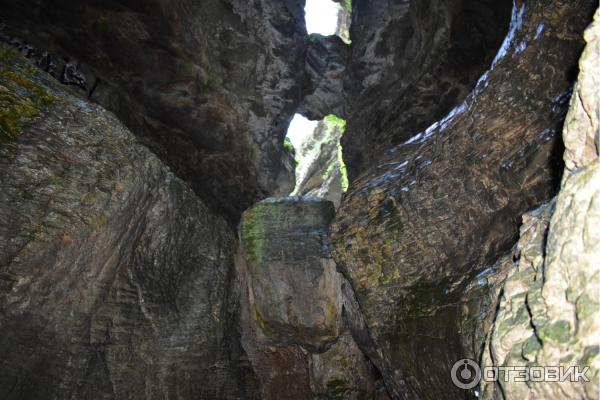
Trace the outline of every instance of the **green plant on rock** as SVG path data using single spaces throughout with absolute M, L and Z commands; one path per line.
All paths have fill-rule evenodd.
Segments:
M 9 47 L 0 47 L 0 64 L 2 68 L 0 75 L 0 147 L 16 141 L 24 124 L 31 121 L 39 115 L 43 109 L 56 99 L 42 86 L 34 81 L 35 75 L 41 73 L 17 52 Z
M 346 121 L 335 115 L 331 114 L 324 117 L 324 122 L 329 130 L 338 129 L 341 135 L 346 131 Z M 343 156 L 341 143 L 338 141 L 337 148 L 338 146 L 338 162 L 341 174 L 342 186 L 343 193 L 347 191 L 349 186 L 349 182 L 347 174 L 347 169 L 345 164 L 343 160 Z
M 295 149 L 291 141 L 287 136 L 284 141 L 284 147 L 287 152 L 294 153 L 295 151 Z
M 291 141 L 287 136 L 284 140 L 284 148 L 286 152 L 290 153 L 294 157 L 295 167 L 298 168 L 299 162 L 298 158 L 296 156 L 296 151 L 294 146 Z
M 336 116 L 337 115 L 329 114 L 331 115 L 327 115 L 324 119 L 324 122 L 329 130 L 336 128 L 343 134 L 345 132 L 346 126 L 346 121 L 343 119 Z
M 350 13 L 352 12 L 352 0 L 344 0 L 343 2 L 343 6 L 346 11 Z
M 347 168 L 344 162 L 343 158 L 342 147 L 340 142 L 338 142 L 338 162 L 340 167 L 342 188 L 343 192 L 347 191 L 349 187 L 349 181 L 347 172 Z

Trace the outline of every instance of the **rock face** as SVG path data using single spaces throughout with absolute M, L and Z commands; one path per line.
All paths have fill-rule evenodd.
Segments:
M 315 198 L 292 198 L 265 200 L 244 213 L 241 228 L 241 236 L 252 293 L 250 304 L 254 319 L 277 342 L 288 344 L 297 343 L 318 351 L 327 347 L 340 333 L 342 304 L 339 275 L 327 249 L 327 238 L 329 225 L 335 214 L 332 203 Z
M 305 35 L 301 0 L 89 0 L 0 0 L 0 43 L 0 76 L 0 399 L 356 400 L 596 398 L 600 388 L 600 174 L 599 15 L 585 35 L 587 46 L 576 72 L 585 30 L 597 5 L 596 0 L 337 0 L 346 10 L 352 6 L 351 45 L 347 39 L 349 13 L 340 11 L 338 36 Z M 462 358 L 477 360 L 482 367 L 557 365 L 586 367 L 588 383 L 486 381 L 466 392 L 453 385 L 451 367 Z M 257 203 L 271 194 L 286 195 L 292 190 L 293 153 L 283 146 L 284 131 L 294 111 L 324 121 L 300 150 L 295 193 L 321 196 L 274 197 Z M 352 181 L 347 195 L 340 152 L 340 139 Z M 562 164 L 561 130 L 566 150 Z
M 597 159 L 600 146 L 600 93 L 598 89 L 600 85 L 600 65 L 599 61 L 600 55 L 600 25 L 598 13 L 596 13 L 594 24 L 585 33 L 587 45 L 579 64 L 580 73 L 572 96 L 570 109 L 563 134 L 563 138 L 566 148 L 564 157 L 567 171 L 573 173 L 576 169 L 586 166 Z
M 320 197 L 332 201 L 336 208 L 339 206 L 343 192 L 347 189 L 347 180 L 341 152 L 340 140 L 346 125 L 342 123 L 336 124 L 335 121 L 342 121 L 334 117 L 329 116 L 323 121 L 319 122 L 314 131 L 303 143 L 296 153 L 297 164 L 296 169 L 296 186 L 293 193 L 295 195 Z
M 136 142 L 132 135 L 112 114 L 66 90 L 11 50 L 0 46 L 0 187 L 0 355 L 0 397 L 8 399 L 74 398 L 81 399 L 126 399 L 187 398 L 208 399 L 250 397 L 239 389 L 230 368 L 226 347 L 228 276 L 231 272 L 235 238 L 225 221 L 213 215 L 186 184 L 174 176 L 152 153 Z
M 465 395 L 450 382 L 450 367 L 468 353 L 454 313 L 448 312 L 463 295 L 468 284 L 514 244 L 520 215 L 553 196 L 556 190 L 560 174 L 556 156 L 560 130 L 567 108 L 573 70 L 582 49 L 581 35 L 589 21 L 595 5 L 593 1 L 552 2 L 515 1 L 509 32 L 489 70 L 481 77 L 471 95 L 443 119 L 387 152 L 375 166 L 353 181 L 332 228 L 332 250 L 337 263 L 354 288 L 373 343 L 359 343 L 381 372 L 391 393 L 398 398 L 461 398 Z M 353 126 L 349 124 L 347 147 L 358 149 L 352 142 Z M 381 125 L 372 125 L 372 137 L 379 137 Z
M 305 72 L 308 78 L 303 99 L 298 108 L 298 112 L 313 120 L 321 120 L 328 114 L 343 115 L 346 102 L 344 90 L 344 78 L 347 72 L 346 67 L 350 50 L 348 45 L 344 43 L 339 36 L 323 36 L 314 34 L 309 37 L 305 61 Z
M 238 272 L 242 282 L 242 342 L 258 379 L 262 399 L 368 399 L 374 396 L 375 386 L 370 363 L 356 345 L 343 318 L 345 304 L 351 301 L 345 297 L 343 287 L 346 283 L 338 272 L 329 254 L 327 239 L 329 225 L 334 216 L 333 203 L 321 199 L 308 197 L 291 197 L 265 200 L 244 213 L 240 229 L 242 252 L 238 260 Z
M 271 1 L 265 0 L 250 1 L 244 0 L 177 1 L 157 0 L 142 2 L 131 0 L 116 2 L 92 1 L 23 1 L 1 0 L 0 17 L 6 24 L 6 33 L 29 41 L 37 51 L 26 50 L 47 69 L 53 69 L 43 51 L 83 63 L 81 80 L 91 98 L 113 112 L 184 180 L 190 183 L 195 191 L 208 205 L 236 221 L 243 210 L 258 200 L 272 194 L 289 194 L 293 188 L 293 164 L 283 149 L 285 130 L 300 99 L 303 79 L 305 36 L 302 2 L 298 0 Z
M 554 211 L 554 202 L 526 218 L 519 243 L 522 248 L 517 268 L 512 271 L 504 287 L 498 312 L 483 355 L 482 366 L 555 366 L 589 368 L 586 373 L 589 382 L 510 382 L 483 383 L 481 389 L 484 398 L 523 399 L 548 398 L 596 398 L 600 390 L 600 338 L 598 334 L 600 330 L 600 263 L 600 162 L 596 145 L 600 132 L 598 126 L 599 102 L 596 61 L 600 52 L 600 12 L 597 12 L 594 24 L 586 31 L 587 46 L 580 62 L 580 74 L 571 102 L 571 106 L 563 134 L 566 146 L 565 161 L 567 169 Z
M 345 82 L 346 111 L 338 115 L 348 120 L 349 132 L 343 139 L 344 154 L 351 182 L 375 163 L 381 154 L 442 118 L 465 99 L 493 59 L 506 33 L 510 17 L 512 0 L 429 0 L 421 1 L 355 0 L 353 4 L 351 36 L 352 43 Z

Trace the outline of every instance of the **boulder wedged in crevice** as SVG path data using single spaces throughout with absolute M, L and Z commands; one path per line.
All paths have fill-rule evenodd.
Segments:
M 232 269 L 236 238 L 227 222 L 210 211 L 185 182 L 179 179 L 126 129 L 113 114 L 67 90 L 11 49 L 0 45 L 0 213 L 0 397 L 14 399 L 70 398 L 85 399 L 148 399 L 169 397 L 220 399 L 244 397 L 244 388 L 236 380 L 245 372 L 230 363 L 227 326 L 227 290 Z
M 350 182 L 376 163 L 385 151 L 414 135 L 441 118 L 466 98 L 483 72 L 488 68 L 508 29 L 512 0 L 429 0 L 421 1 L 355 0 L 353 4 L 351 34 L 352 43 L 344 85 L 347 102 L 345 116 L 349 129 L 342 141 Z
M 290 197 L 281 199 L 267 199 L 244 213 L 240 228 L 241 247 L 236 260 L 237 277 L 240 287 L 240 322 L 242 343 L 257 377 L 258 389 L 263 400 L 276 399 L 373 399 L 382 388 L 376 384 L 372 365 L 357 346 L 353 338 L 350 325 L 346 323 L 345 312 L 350 300 L 344 288 L 347 284 L 330 257 L 327 242 L 328 227 L 334 216 L 333 203 L 313 197 Z
M 304 84 L 302 100 L 298 106 L 297 113 L 301 114 L 312 120 L 320 120 L 330 113 L 340 116 L 345 115 L 346 100 L 344 90 L 344 82 L 350 48 L 339 36 L 324 36 L 313 34 L 309 35 L 305 58 L 305 68 L 306 80 Z
M 206 204 L 236 224 L 242 211 L 257 201 L 270 195 L 287 195 L 293 188 L 293 164 L 282 148 L 286 127 L 301 96 L 306 31 L 304 25 L 301 0 L 268 1 L 214 0 L 198 2 L 188 0 L 172 2 L 164 0 L 108 2 L 1 0 L 0 14 L 7 35 L 18 37 L 30 44 L 22 46 L 44 69 L 53 70 L 53 60 L 67 60 L 56 67 L 71 63 L 71 69 L 81 66 L 81 74 L 73 73 L 68 76 L 90 78 L 80 83 L 92 99 L 114 113 L 181 178 L 189 183 Z M 63 82 L 63 70 L 55 71 Z
M 583 47 L 582 34 L 596 6 L 594 1 L 551 2 L 515 1 L 509 31 L 491 67 L 479 80 L 472 93 L 443 119 L 382 155 L 377 164 L 353 181 L 334 222 L 330 241 L 334 259 L 354 288 L 372 343 L 359 343 L 365 350 L 384 377 L 389 391 L 396 398 L 462 398 L 465 393 L 452 384 L 450 370 L 454 363 L 473 351 L 465 348 L 457 314 L 449 311 L 463 296 L 468 285 L 501 255 L 509 251 L 516 240 L 519 217 L 556 194 L 560 177 L 560 133 L 567 109 L 578 58 Z M 361 147 L 347 141 L 343 151 L 360 151 Z M 379 124 L 370 126 L 374 138 L 382 130 Z

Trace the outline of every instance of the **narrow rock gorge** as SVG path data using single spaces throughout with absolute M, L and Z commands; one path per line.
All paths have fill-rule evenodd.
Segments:
M 357 400 L 442 399 L 600 399 L 600 12 L 597 0 L 340 0 L 331 5 L 329 0 L 86 0 L 0 0 L 0 399 Z M 310 4 L 335 10 L 333 36 L 307 31 Z M 302 141 L 291 143 L 287 127 L 300 115 L 312 121 Z

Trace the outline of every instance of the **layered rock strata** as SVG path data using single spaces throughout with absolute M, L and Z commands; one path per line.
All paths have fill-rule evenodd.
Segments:
M 105 2 L 97 1 L 22 1 L 2 0 L 0 4 L 0 15 L 7 35 L 23 39 L 20 47 L 45 69 L 62 77 L 63 73 L 54 67 L 53 59 L 65 59 L 73 65 L 81 65 L 79 77 L 91 99 L 113 112 L 182 179 L 188 182 L 204 202 L 236 224 L 241 213 L 256 201 L 271 195 L 286 195 L 293 190 L 293 162 L 283 148 L 285 131 L 302 91 L 306 31 L 304 26 L 302 4 L 299 0 L 272 1 L 216 0 L 197 2 L 189 0 L 171 2 L 166 0 Z
M 509 32 L 494 61 L 467 99 L 445 117 L 422 132 L 391 149 L 370 169 L 353 181 L 332 228 L 331 246 L 335 260 L 354 288 L 373 343 L 359 343 L 382 373 L 388 388 L 396 398 L 461 398 L 465 394 L 450 381 L 450 367 L 469 352 L 463 346 L 459 312 L 453 312 L 471 281 L 512 247 L 516 239 L 520 215 L 552 197 L 556 192 L 560 176 L 560 133 L 568 106 L 574 70 L 583 45 L 581 38 L 595 7 L 594 1 L 552 2 L 515 1 Z M 372 129 L 375 137 L 381 131 L 374 125 Z M 353 135 L 351 123 L 345 137 Z
M 244 397 L 244 385 L 237 382 L 226 346 L 228 321 L 227 304 L 228 279 L 232 271 L 235 237 L 224 220 L 214 215 L 204 203 L 125 128 L 113 114 L 67 90 L 9 48 L 0 47 L 0 187 L 0 355 L 0 397 L 10 399 L 75 398 L 81 399 L 216 398 Z
M 344 319 L 346 299 L 343 288 L 345 283 L 329 254 L 327 237 L 329 225 L 335 214 L 332 202 L 312 197 L 291 197 L 265 200 L 244 213 L 240 229 L 242 251 L 237 261 L 241 285 L 242 323 L 242 343 L 257 374 L 262 399 L 371 399 L 375 394 L 375 385 L 371 365 L 357 346 Z

